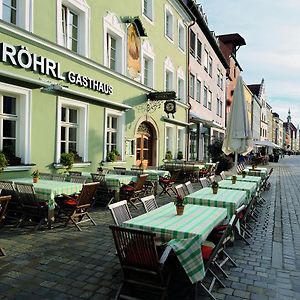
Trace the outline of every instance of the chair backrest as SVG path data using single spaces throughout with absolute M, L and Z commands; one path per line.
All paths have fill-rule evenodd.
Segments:
M 186 192 L 183 184 L 178 184 L 180 185 L 175 186 L 175 188 L 177 195 L 181 197 L 183 199 L 187 194 Z
M 260 177 L 261 175 L 261 174 L 260 170 L 249 170 L 248 173 L 249 176 L 255 176 Z
M 126 168 L 124 167 L 114 167 L 114 172 L 115 170 L 116 174 L 122 175 L 125 175 L 126 171 Z
M 70 171 L 68 172 L 70 176 L 82 176 L 82 172 L 80 171 Z
M 222 172 L 219 173 L 221 174 L 219 174 L 222 180 L 224 180 L 226 178 L 225 173 L 223 170 Z
M 236 216 L 234 215 L 233 215 L 228 224 L 225 230 L 222 235 L 217 244 L 214 248 L 208 260 L 205 264 L 206 269 L 208 269 L 213 261 L 215 260 L 218 254 L 224 247 L 224 245 L 228 239 L 229 236 L 232 230 L 233 224 L 235 220 Z
M 0 196 L 0 225 L 1 223 L 1 222 L 6 212 L 8 205 L 9 202 L 11 198 L 11 195 L 6 195 L 8 196 Z
M 87 207 L 91 206 L 94 197 L 97 189 L 99 185 L 99 182 L 91 182 L 93 183 L 89 183 L 83 184 L 83 186 L 81 192 L 78 198 L 77 208 L 78 207 Z
M 15 187 L 20 200 L 22 204 L 27 205 L 29 205 L 38 206 L 38 204 L 33 184 L 21 183 L 15 183 Z
M 2 190 L 1 193 L 2 194 L 4 192 L 8 192 L 6 193 L 12 192 L 12 193 L 16 191 L 15 188 L 14 183 L 11 181 L 0 181 L 0 189 Z
M 189 182 L 185 182 L 185 186 L 188 192 L 188 194 L 190 194 L 194 192 L 194 191 L 191 181 L 187 181 Z
M 52 180 L 57 181 L 62 181 L 62 182 L 66 180 L 66 176 L 63 174 L 52 174 Z
M 142 174 L 138 176 L 138 179 L 136 183 L 135 181 L 134 187 L 135 191 L 139 191 L 143 189 L 144 185 L 145 184 L 148 177 L 148 174 Z
M 157 251 L 155 243 L 155 233 L 138 230 L 129 228 L 114 226 L 110 226 L 113 236 L 116 248 L 121 265 L 124 272 L 125 278 L 129 268 L 132 271 L 138 271 L 142 272 L 144 268 L 150 271 L 154 271 L 159 270 L 159 260 Z
M 171 173 L 170 182 L 176 182 L 177 179 L 181 171 L 180 169 L 176 169 Z
M 208 180 L 205 178 L 200 178 L 199 180 L 202 187 L 202 188 L 210 186 L 209 185 Z
M 210 176 L 209 177 L 210 184 L 215 181 L 215 175 L 212 175 Z
M 144 197 L 140 199 L 144 207 L 146 213 L 147 212 L 151 211 L 153 210 L 157 208 L 158 208 L 158 206 L 154 195 L 151 195 Z
M 39 178 L 45 180 L 52 180 L 53 177 L 51 173 L 39 173 Z
M 93 182 L 101 182 L 105 181 L 105 174 L 91 173 L 90 172 Z
M 119 201 L 115 203 L 108 205 L 108 209 L 109 208 L 115 223 L 115 224 L 119 226 L 120 225 L 124 222 L 132 218 L 128 205 L 126 200 L 122 200 L 124 201 Z
M 89 177 L 84 176 L 77 175 L 73 176 L 70 176 L 70 182 L 75 183 L 80 183 L 85 184 L 87 182 L 88 178 Z
M 254 206 L 257 199 L 256 197 L 252 197 L 250 201 L 247 205 L 245 212 L 243 215 L 243 216 L 242 220 L 245 221 L 247 220 L 247 218 L 253 207 Z

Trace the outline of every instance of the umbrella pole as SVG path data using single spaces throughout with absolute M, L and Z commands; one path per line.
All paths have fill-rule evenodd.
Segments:
M 238 154 L 239 153 L 235 152 L 235 162 L 234 167 L 235 165 L 235 172 L 237 170 L 237 166 Z

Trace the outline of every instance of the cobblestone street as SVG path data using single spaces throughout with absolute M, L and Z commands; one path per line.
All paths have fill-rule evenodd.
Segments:
M 91 226 L 88 222 L 83 227 L 83 232 L 78 232 L 74 226 L 63 227 L 59 226 L 51 230 L 44 230 L 33 233 L 32 227 L 20 228 L 14 228 L 10 226 L 2 226 L 0 233 L 0 244 L 5 250 L 7 255 L 0 259 L 0 299 L 113 299 L 122 278 L 121 271 L 108 225 L 113 223 L 108 209 L 97 208 L 91 213 L 98 226 Z M 271 163 L 267 167 L 274 167 L 274 171 L 270 179 L 271 189 L 263 194 L 266 201 L 249 247 L 241 241 L 237 241 L 228 251 L 238 264 L 238 267 L 227 267 L 229 278 L 224 281 L 226 288 L 221 289 L 215 288 L 213 292 L 218 299 L 300 299 L 300 190 L 299 186 L 300 176 L 300 156 L 287 156 L 276 163 Z M 159 198 L 159 205 L 166 203 L 169 199 Z M 143 211 L 131 209 L 134 215 Z

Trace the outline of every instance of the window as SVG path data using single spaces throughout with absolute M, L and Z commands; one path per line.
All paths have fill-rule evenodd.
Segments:
M 212 107 L 212 93 L 213 92 L 209 91 L 208 99 L 208 103 L 207 107 L 210 111 Z
M 17 5 L 16 0 L 3 0 L 2 12 L 3 16 L 3 20 L 5 21 L 16 25 L 17 23 L 16 17 L 17 13 Z
M 223 117 L 223 104 L 222 100 L 220 100 L 220 104 L 219 115 L 221 117 Z
M 31 30 L 32 26 L 32 22 L 31 11 L 30 9 L 32 4 L 32 0 L 0 0 L 0 19 L 4 20 L 4 21 L 15 25 L 27 30 Z
M 107 34 L 107 46 L 108 46 L 107 50 L 108 58 L 107 57 L 108 63 L 108 67 L 113 70 L 116 71 L 117 71 L 117 42 L 116 38 L 109 34 Z
M 202 44 L 198 38 L 197 43 L 197 60 L 199 63 L 200 65 L 202 61 Z
M 78 15 L 73 12 L 68 8 L 64 6 L 62 6 L 62 22 L 63 42 L 63 46 L 75 52 L 79 51 L 78 50 Z
M 106 158 L 107 154 L 111 151 L 116 149 L 120 154 L 122 158 L 123 156 L 125 146 L 124 140 L 125 142 L 124 130 L 125 126 L 124 113 L 123 113 L 119 111 L 110 109 L 106 109 L 105 118 L 105 127 L 104 131 L 106 134 L 104 144 L 104 158 Z
M 175 137 L 176 133 L 175 128 L 170 126 L 166 126 L 166 131 L 165 152 L 170 151 L 171 151 L 172 155 L 174 155 L 175 151 L 176 139 Z
M 184 80 L 182 78 L 178 78 L 177 87 L 177 97 L 178 97 L 180 101 L 184 101 L 185 100 L 184 85 Z
M 30 113 L 31 91 L 26 89 L 2 83 L 0 83 L 0 148 L 10 160 L 9 165 L 29 164 L 30 154 L 30 120 L 31 118 Z
M 165 77 L 165 87 L 166 91 L 172 91 L 173 87 L 173 74 L 170 70 L 166 70 Z
M 220 79 L 221 81 L 220 77 L 221 73 L 220 75 L 220 71 L 221 70 L 217 69 L 217 86 L 220 86 Z
M 184 149 L 185 151 L 185 129 L 181 127 L 178 127 L 177 132 L 177 155 L 180 150 L 183 154 L 185 153 Z
M 151 63 L 149 59 L 146 57 L 144 57 L 144 73 L 143 82 L 146 86 L 150 86 L 151 88 L 152 84 L 152 81 L 150 85 L 150 82 L 151 78 L 150 71 L 150 67 Z
M 88 142 L 87 125 L 87 104 L 66 98 L 58 97 L 58 105 L 57 107 L 58 111 L 57 116 L 58 114 L 57 139 L 58 139 L 57 148 L 57 162 L 59 162 L 61 153 L 67 153 L 72 152 L 76 153 L 80 157 L 83 162 L 88 160 L 87 153 Z
M 195 96 L 195 77 L 194 75 L 190 73 L 190 97 L 194 98 Z
M 179 23 L 178 26 L 178 44 L 179 48 L 183 51 L 185 51 L 185 29 L 183 25 Z
M 143 15 L 146 16 L 149 20 L 153 21 L 153 0 L 143 0 Z
M 190 54 L 195 57 L 196 45 L 196 37 L 195 33 L 191 30 L 190 37 Z
M 201 81 L 197 79 L 197 83 L 196 94 L 196 98 L 197 102 L 201 103 Z
M 167 9 L 166 8 L 165 17 L 165 34 L 169 39 L 173 40 L 173 16 L 169 10 Z
M 57 0 L 57 40 L 58 44 L 67 48 L 82 55 L 89 57 L 90 39 L 89 25 L 90 15 L 90 8 L 87 6 L 86 1 L 68 0 Z
M 212 73 L 213 61 L 211 57 L 209 57 L 208 70 L 209 75 L 212 77 Z
M 150 44 L 148 40 L 147 40 L 142 43 L 141 51 L 142 61 L 142 83 L 147 86 L 151 88 L 154 88 L 154 59 L 155 55 L 153 49 Z
M 206 107 L 207 107 L 208 103 L 208 101 L 207 96 L 208 98 L 207 91 L 208 93 L 207 88 L 208 87 L 204 87 L 203 103 L 203 106 Z
M 222 91 L 223 89 L 223 80 L 224 78 L 222 72 L 220 75 L 220 87 Z
M 217 116 L 220 116 L 220 100 L 221 99 L 217 98 L 217 113 L 216 111 Z
M 205 71 L 208 71 L 208 66 L 209 62 L 208 57 L 209 57 L 208 52 L 209 51 L 205 50 L 204 61 L 204 67 Z

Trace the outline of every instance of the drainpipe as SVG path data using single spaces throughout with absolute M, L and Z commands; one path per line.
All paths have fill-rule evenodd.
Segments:
M 190 55 L 189 51 L 190 43 L 190 28 L 196 23 L 196 19 L 194 15 L 193 17 L 193 21 L 188 25 L 188 34 L 187 41 L 188 39 L 187 52 L 187 64 L 188 68 L 187 85 L 187 90 L 188 108 L 187 112 L 188 118 L 188 124 L 189 122 L 189 115 L 191 108 L 191 106 L 189 96 L 189 82 L 190 76 L 189 78 L 190 72 Z M 186 144 L 187 149 L 186 147 L 187 161 L 189 158 L 190 138 L 190 134 L 189 126 L 187 126 L 187 131 L 188 141 Z M 188 10 L 189 8 L 191 12 L 191 9 L 188 5 Z M 198 151 L 197 153 L 197 159 L 198 157 Z M 199 131 L 199 128 L 198 129 Z

